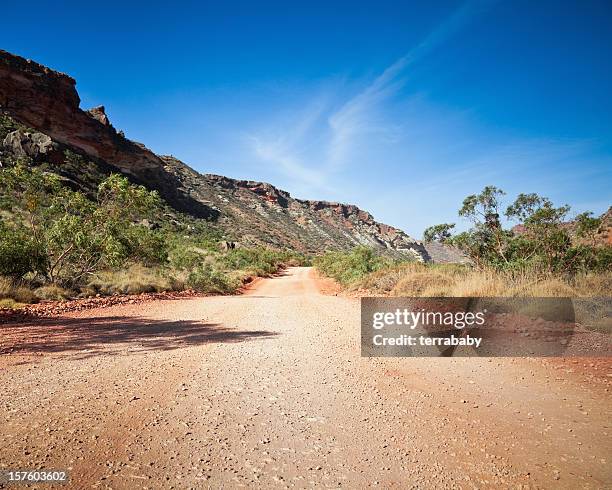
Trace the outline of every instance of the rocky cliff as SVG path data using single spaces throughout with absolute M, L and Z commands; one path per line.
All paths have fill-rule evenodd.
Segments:
M 80 99 L 75 87 L 76 81 L 67 75 L 57 72 L 37 63 L 0 50 L 0 109 L 26 125 L 62 144 L 86 155 L 102 164 L 108 164 L 124 174 L 131 176 L 133 180 L 158 190 L 161 196 L 179 211 L 189 213 L 198 217 L 211 217 L 210 209 L 176 190 L 180 185 L 173 176 L 165 171 L 162 160 L 143 146 L 129 140 L 115 130 L 104 113 L 104 108 L 99 107 L 86 112 L 80 109 Z
M 353 205 L 319 201 L 299 200 L 267 183 L 238 180 L 216 175 L 200 174 L 173 157 L 158 156 L 141 144 L 129 140 L 114 128 L 102 106 L 85 111 L 80 108 L 80 101 L 73 78 L 36 63 L 0 50 L 0 112 L 28 127 L 5 132 L 1 142 L 4 155 L 27 155 L 35 161 L 43 161 L 71 182 L 83 186 L 93 186 L 96 180 L 111 172 L 121 172 L 136 182 L 156 190 L 177 211 L 216 222 L 230 238 L 245 244 L 265 244 L 277 247 L 287 247 L 306 252 L 318 252 L 328 249 L 345 249 L 361 244 L 381 249 L 390 255 L 428 261 L 430 257 L 421 243 L 412 239 L 399 229 L 377 222 L 370 214 Z M 85 169 L 66 160 L 66 149 L 83 157 L 76 162 L 88 161 Z
M 185 192 L 219 212 L 218 222 L 227 229 L 231 229 L 242 243 L 266 243 L 279 247 L 286 246 L 308 252 L 316 252 L 328 249 L 344 249 L 362 244 L 387 251 L 390 255 L 414 257 L 418 260 L 428 260 L 428 256 L 423 246 L 400 230 L 375 221 L 372 215 L 352 205 L 320 201 L 299 200 L 267 183 L 239 180 L 213 174 L 200 174 L 173 157 L 162 156 L 166 170 L 176 176 L 182 183 Z

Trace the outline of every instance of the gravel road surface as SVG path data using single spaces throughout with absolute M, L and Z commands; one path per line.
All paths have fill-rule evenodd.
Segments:
M 257 281 L 245 295 L 155 301 L 88 310 L 0 326 L 0 468 L 69 469 L 71 488 L 288 488 L 292 487 L 357 488 L 612 488 L 610 394 L 612 364 L 604 359 L 573 359 L 550 361 L 539 359 L 369 359 L 359 357 L 359 300 L 323 294 L 310 268 L 290 268 L 279 277 Z

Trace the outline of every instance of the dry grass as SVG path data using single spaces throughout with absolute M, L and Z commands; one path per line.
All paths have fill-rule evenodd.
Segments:
M 395 296 L 446 296 L 446 294 L 454 283 L 454 278 L 450 275 L 434 271 L 427 271 L 423 272 L 415 272 L 406 275 L 400 279 L 390 292 Z
M 607 273 L 583 275 L 576 278 L 574 282 L 574 286 L 576 290 L 582 293 L 581 296 L 588 297 L 608 297 L 612 295 L 612 272 Z
M 92 278 L 83 290 L 82 295 L 86 296 L 98 294 L 104 295 L 123 294 L 138 294 L 143 293 L 168 291 L 177 289 L 177 284 L 170 278 L 165 275 L 160 271 L 156 269 L 147 268 L 139 264 L 134 264 L 126 269 L 115 271 L 104 271 L 97 274 Z
M 74 295 L 74 293 L 59 286 L 55 285 L 47 285 L 38 288 L 33 291 L 36 297 L 42 300 L 48 300 L 61 301 L 69 299 Z
M 356 289 L 364 289 L 376 294 L 395 296 L 426 297 L 594 297 L 608 297 L 612 289 L 612 273 L 593 273 L 572 278 L 566 278 L 559 276 L 543 276 L 527 271 L 512 274 L 488 270 L 475 270 L 462 266 L 443 266 L 419 264 L 412 263 L 378 271 L 367 276 L 352 287 Z
M 38 299 L 33 291 L 25 285 L 6 277 L 0 277 L 0 307 L 17 307 L 22 304 L 33 303 Z

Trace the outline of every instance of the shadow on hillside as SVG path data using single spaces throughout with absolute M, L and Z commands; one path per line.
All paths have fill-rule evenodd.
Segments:
M 210 343 L 234 343 L 274 336 L 275 332 L 260 330 L 241 330 L 228 328 L 222 325 L 189 320 L 177 321 L 169 321 L 135 317 L 112 316 L 80 319 L 70 318 L 33 318 L 28 325 L 15 323 L 0 325 L 0 354 L 43 354 L 47 353 L 64 354 L 81 359 L 101 354 L 108 355 L 126 354 L 128 350 L 137 353 L 161 350 L 169 350 Z

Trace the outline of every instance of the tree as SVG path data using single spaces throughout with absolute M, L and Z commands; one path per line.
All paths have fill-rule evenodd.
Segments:
M 447 242 L 459 248 L 469 255 L 477 267 L 492 267 L 498 269 L 522 269 L 526 267 L 545 273 L 574 273 L 581 270 L 604 270 L 609 266 L 612 254 L 612 247 L 595 247 L 596 234 L 601 222 L 592 217 L 592 213 L 583 213 L 576 218 L 577 235 L 592 240 L 593 245 L 581 245 L 573 244 L 566 223 L 570 209 L 569 205 L 555 206 L 550 199 L 534 193 L 519 194 L 513 203 L 507 207 L 504 214 L 508 220 L 513 220 L 520 224 L 521 228 L 515 232 L 503 229 L 500 219 L 501 197 L 506 193 L 493 186 L 488 186 L 479 194 L 467 196 L 458 214 L 468 219 L 473 223 L 473 227 L 469 230 L 447 238 L 443 236 L 449 232 L 446 224 L 433 226 L 427 229 L 423 238 L 427 239 L 443 237 Z
M 452 234 L 451 230 L 455 227 L 455 223 L 441 223 L 443 224 L 434 225 L 426 229 L 423 234 L 423 241 L 428 242 L 436 241 L 443 242 L 451 238 Z
M 483 254 L 479 259 L 494 263 L 500 262 L 506 264 L 509 262 L 506 252 L 508 237 L 508 233 L 503 230 L 500 220 L 500 214 L 501 198 L 505 195 L 504 191 L 494 186 L 486 186 L 480 194 L 472 195 L 465 198 L 458 214 L 462 217 L 466 218 L 474 223 L 474 228 L 473 233 L 477 235 L 477 241 L 482 244 L 478 247 L 479 253 Z
M 601 225 L 602 221 L 600 218 L 594 218 L 592 212 L 585 212 L 576 216 L 575 223 L 576 221 L 576 233 L 578 237 L 590 240 L 592 246 L 596 246 L 597 233 Z
M 120 265 L 128 259 L 148 259 L 152 261 L 164 261 L 167 257 L 163 240 L 145 227 L 136 223 L 143 218 L 151 216 L 160 204 L 158 195 L 141 186 L 132 186 L 126 178 L 118 175 L 112 175 L 100 183 L 95 202 L 80 192 L 73 191 L 62 185 L 59 176 L 22 165 L 17 165 L 0 172 L 0 201 L 5 209 L 10 209 L 14 218 L 11 226 L 15 233 L 28 229 L 33 248 L 43 254 L 29 267 L 52 283 L 74 284 L 103 267 Z
M 557 207 L 547 198 L 533 193 L 529 194 L 519 194 L 514 203 L 507 208 L 506 215 L 509 219 L 515 219 L 522 223 L 524 230 L 523 243 L 529 258 L 537 257 L 544 267 L 550 271 L 564 268 L 568 252 L 572 245 L 571 238 L 566 230 L 562 225 L 570 210 L 568 205 Z
M 18 228 L 5 223 L 0 222 L 0 275 L 7 276 L 18 279 L 29 273 L 44 267 L 45 255 L 38 247 L 36 242 L 32 238 L 28 231 L 23 227 Z
M 506 195 L 504 191 L 494 186 L 486 186 L 480 194 L 467 196 L 464 200 L 461 208 L 459 211 L 459 216 L 467 218 L 475 224 L 479 224 L 484 225 L 490 229 L 500 228 L 501 226 L 499 219 L 500 198 Z

